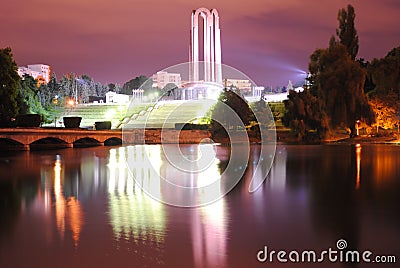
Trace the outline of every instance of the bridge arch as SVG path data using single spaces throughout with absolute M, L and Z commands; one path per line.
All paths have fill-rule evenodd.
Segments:
M 109 138 L 104 141 L 104 145 L 107 146 L 112 146 L 121 145 L 122 143 L 122 139 L 117 137 L 113 137 Z
M 35 140 L 29 144 L 24 145 L 31 150 L 37 150 L 62 148 L 66 148 L 70 147 L 70 144 L 64 140 L 54 137 L 43 137 L 45 138 L 40 138 Z
M 37 139 L 30 143 L 30 145 L 48 144 L 69 144 L 64 140 L 59 138 L 53 137 L 45 137 L 43 138 Z
M 15 148 L 24 147 L 24 144 L 16 140 L 9 138 L 0 138 L 0 147 L 5 148 Z
M 74 141 L 73 144 L 75 146 L 96 146 L 103 143 L 94 138 L 86 137 L 82 137 L 84 138 L 80 138 Z

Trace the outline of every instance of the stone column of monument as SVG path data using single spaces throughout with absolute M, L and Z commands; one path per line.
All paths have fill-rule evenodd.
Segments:
M 202 80 L 206 82 L 213 82 L 222 83 L 221 54 L 220 27 L 219 29 L 219 16 L 216 9 L 209 10 L 205 8 L 200 8 L 193 11 L 191 19 L 191 31 L 190 54 L 190 67 L 189 80 L 192 82 L 196 82 Z M 204 72 L 204 76 L 201 80 L 199 76 L 199 60 L 200 62 L 199 53 L 199 15 L 203 20 L 203 50 Z
M 215 66 L 215 82 L 222 84 L 222 66 L 221 45 L 221 41 L 219 23 L 219 17 L 218 13 L 216 9 L 213 9 L 212 12 L 214 19 L 214 39 L 215 49 L 214 47 L 215 53 L 215 64 L 212 66 Z

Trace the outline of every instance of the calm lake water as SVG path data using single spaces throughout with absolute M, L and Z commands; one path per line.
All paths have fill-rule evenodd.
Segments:
M 274 163 L 268 178 L 257 192 L 249 193 L 248 188 L 252 170 L 248 168 L 244 176 L 235 188 L 220 200 L 210 205 L 197 208 L 181 208 L 162 204 L 147 196 L 135 183 L 126 166 L 124 154 L 128 147 L 103 147 L 31 152 L 0 153 L 0 267 L 280 267 L 400 267 L 400 146 L 378 145 L 278 145 Z M 289 252 L 311 250 L 321 252 L 330 248 L 338 250 L 337 243 L 338 239 L 345 239 L 348 249 L 361 251 L 370 250 L 374 255 L 395 256 L 398 263 L 377 264 L 330 262 L 327 257 L 323 264 L 299 263 L 280 263 L 275 256 L 273 260 L 262 263 L 257 260 L 257 253 L 267 246 L 268 251 L 286 250 L 288 256 Z M 215 172 L 217 178 L 225 163 L 229 147 L 218 147 Z M 151 150 L 159 150 L 158 145 L 148 145 Z M 167 160 L 160 157 L 160 167 Z M 251 151 L 257 151 L 257 146 L 252 146 Z

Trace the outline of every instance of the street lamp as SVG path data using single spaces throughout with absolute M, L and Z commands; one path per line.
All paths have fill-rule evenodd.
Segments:
M 360 120 L 357 120 L 356 123 L 356 130 L 357 136 L 359 136 L 359 132 Z
M 57 127 L 57 109 L 58 99 L 58 95 L 54 95 L 56 96 L 53 98 L 52 102 L 54 105 L 54 127 Z
M 70 108 L 74 107 L 75 106 L 75 102 L 74 99 L 70 99 L 67 101 L 67 105 L 71 107 Z

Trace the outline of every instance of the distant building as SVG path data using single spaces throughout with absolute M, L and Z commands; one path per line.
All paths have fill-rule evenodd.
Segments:
M 264 98 L 264 101 L 269 102 L 283 102 L 283 101 L 288 99 L 289 91 L 291 90 L 289 90 L 286 92 L 275 94 L 265 94 L 263 98 Z M 292 90 L 298 93 L 303 91 L 304 89 L 303 87 L 299 87 L 295 88 L 292 87 L 291 91 Z
M 182 81 L 181 80 L 181 75 L 178 73 L 169 73 L 164 71 L 160 71 L 153 75 L 152 80 L 153 78 L 153 87 L 157 87 L 161 89 L 165 87 L 166 85 L 170 83 L 180 86 Z
M 35 79 L 39 81 L 39 83 L 43 83 L 47 84 L 50 81 L 51 77 L 51 68 L 49 65 L 41 64 L 33 64 L 35 65 L 22 66 L 18 68 L 18 73 L 21 78 L 25 75 L 29 75 L 33 77 Z
M 245 79 L 224 79 L 223 82 L 224 87 L 227 88 L 233 87 L 239 89 L 243 94 L 247 94 L 251 93 L 252 89 L 252 85 L 250 81 Z
M 261 98 L 262 95 L 265 89 L 263 86 L 254 86 L 253 89 L 253 97 Z
M 89 103 L 105 103 L 106 101 L 106 97 L 93 96 L 89 96 Z
M 106 102 L 107 104 L 111 103 L 124 104 L 128 104 L 130 101 L 130 95 L 120 94 L 115 93 L 117 92 L 110 91 L 106 93 Z

